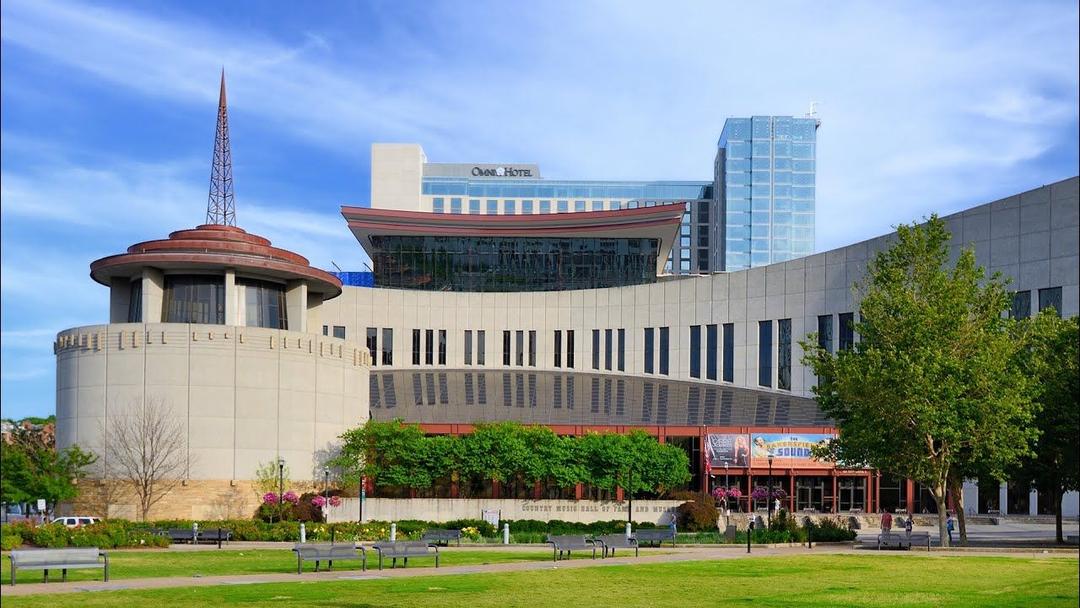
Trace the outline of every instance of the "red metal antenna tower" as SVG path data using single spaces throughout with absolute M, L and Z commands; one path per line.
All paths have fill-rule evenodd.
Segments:
M 206 223 L 232 226 L 236 225 L 231 155 L 229 136 L 224 68 L 222 68 L 216 131 L 207 210 Z

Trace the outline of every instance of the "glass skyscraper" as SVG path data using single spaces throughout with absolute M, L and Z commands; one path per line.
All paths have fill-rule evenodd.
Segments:
M 733 271 L 784 261 L 811 254 L 815 244 L 815 188 L 816 130 L 820 123 L 816 117 L 756 116 L 750 118 L 730 118 L 726 120 L 719 140 L 715 166 L 715 192 L 724 214 L 724 270 Z

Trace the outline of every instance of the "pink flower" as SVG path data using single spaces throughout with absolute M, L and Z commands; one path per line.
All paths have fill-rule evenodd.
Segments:
M 726 499 L 728 495 L 726 491 L 723 487 L 716 487 L 712 492 L 712 496 L 717 500 L 722 500 Z
M 311 504 L 316 507 L 320 508 L 324 507 L 327 501 L 323 496 L 315 495 L 311 500 Z
M 329 502 L 330 506 L 335 507 L 339 507 L 341 504 L 341 500 L 339 496 L 332 496 L 329 498 Z
M 286 492 L 282 497 L 282 501 L 291 503 L 295 505 L 299 503 L 299 496 L 293 491 L 291 490 Z
M 741 490 L 737 487 L 732 487 L 727 490 L 727 497 L 736 499 L 742 496 Z
M 262 496 L 264 504 L 278 504 L 278 497 L 276 493 L 272 492 L 268 492 Z

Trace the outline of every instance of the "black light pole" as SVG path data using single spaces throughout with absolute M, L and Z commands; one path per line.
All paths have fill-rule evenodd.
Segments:
M 328 510 L 329 506 L 328 499 L 328 494 L 329 478 L 330 472 L 328 467 L 324 467 L 324 485 L 323 496 L 324 500 L 322 508 L 324 519 L 328 524 Z
M 725 485 L 724 483 L 725 491 L 725 497 L 730 489 L 729 476 L 729 463 L 725 462 L 724 464 L 725 472 Z M 727 499 L 725 498 L 725 505 L 727 505 Z
M 772 471 L 773 460 L 774 456 L 771 452 L 768 456 L 768 477 L 767 500 L 767 518 L 770 529 L 771 526 L 772 496 L 773 492 L 772 488 L 773 484 Z

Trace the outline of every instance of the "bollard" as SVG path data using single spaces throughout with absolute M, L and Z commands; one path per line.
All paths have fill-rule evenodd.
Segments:
M 197 544 L 198 534 L 198 522 L 193 522 L 193 526 L 192 529 L 193 533 L 192 538 L 192 545 Z
M 330 536 L 331 543 L 332 545 L 335 541 L 335 535 L 336 531 L 333 525 L 331 525 L 330 528 Z
M 754 527 L 754 520 L 750 520 L 747 532 L 747 553 L 751 553 L 751 544 L 752 534 Z
M 628 539 L 632 538 L 632 526 L 630 522 L 626 522 L 626 538 Z
M 390 532 L 390 542 L 395 542 L 396 540 L 396 523 L 391 523 Z
M 218 549 L 221 549 L 222 545 L 222 528 L 218 526 L 217 533 L 217 539 L 218 537 L 217 543 Z
M 299 542 L 302 544 L 306 543 L 306 528 L 305 523 L 301 522 L 299 527 L 300 533 L 300 538 Z
M 509 527 L 509 523 L 503 523 L 503 544 L 508 546 L 510 536 Z

